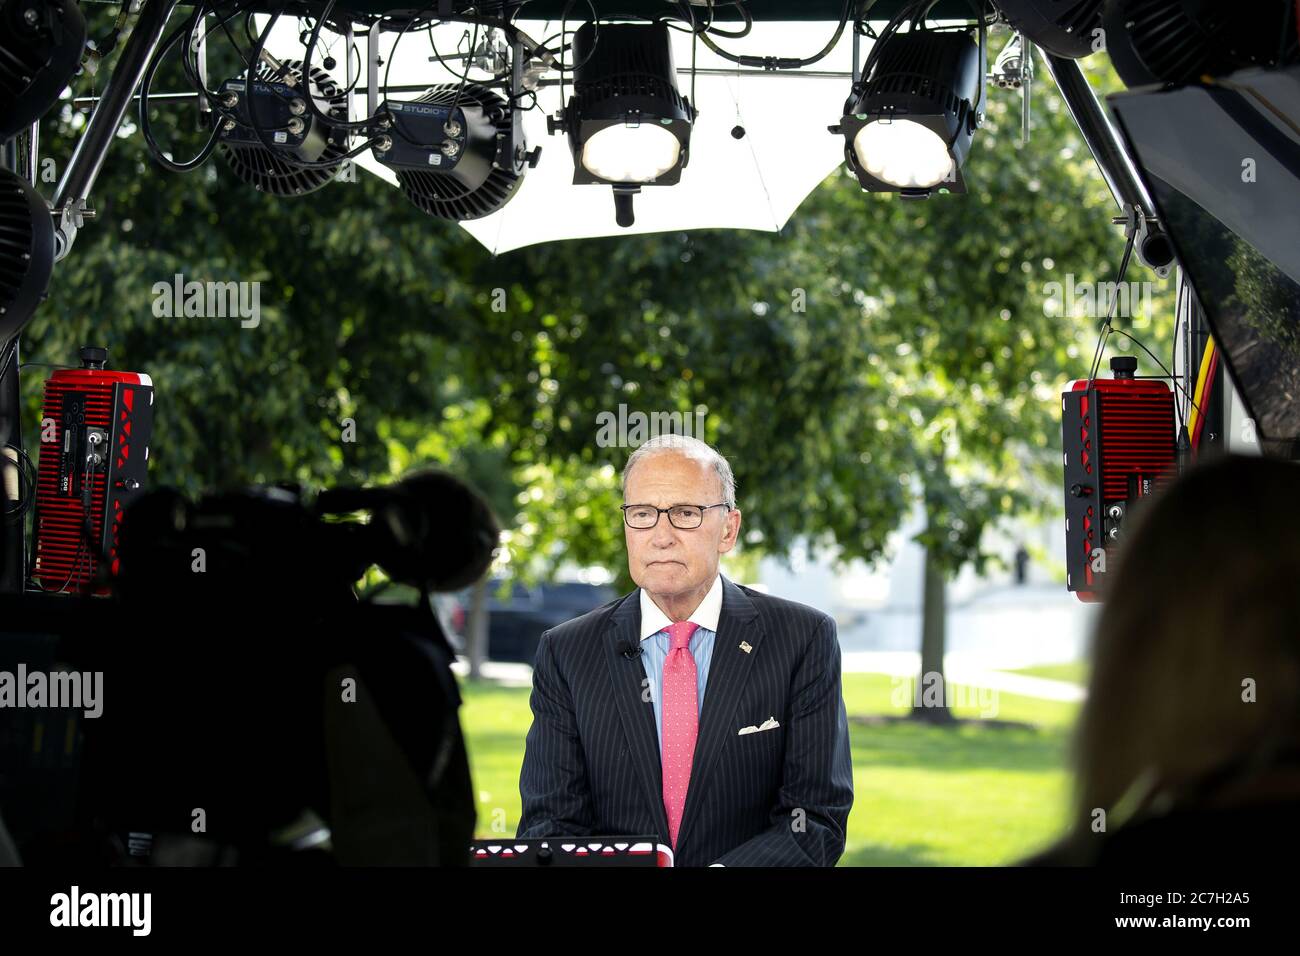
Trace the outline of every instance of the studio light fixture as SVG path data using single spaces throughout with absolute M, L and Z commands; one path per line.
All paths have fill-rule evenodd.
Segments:
M 689 140 L 695 116 L 694 106 L 678 90 L 668 28 L 662 23 L 599 23 L 587 22 L 575 32 L 572 44 L 574 91 L 565 108 L 547 123 L 549 132 L 565 131 L 574 157 L 574 184 L 604 184 L 613 186 L 617 224 L 626 227 L 634 223 L 632 198 L 644 186 L 676 185 L 689 158 Z
M 218 138 L 229 165 L 238 178 L 271 195 L 290 196 L 313 192 L 333 180 L 348 151 L 348 132 L 342 125 L 346 119 L 346 95 L 325 71 L 312 66 L 309 82 L 303 83 L 302 63 L 294 59 L 259 66 L 250 91 L 244 75 L 227 81 L 219 88 L 220 103 L 235 116 L 227 116 L 218 127 Z M 309 110 L 305 97 L 312 97 L 317 111 Z
M 76 0 L 0 0 L 0 141 L 6 140 L 39 119 L 51 108 L 79 68 L 86 40 L 85 21 Z
M 8 343 L 29 321 L 46 295 L 54 260 L 54 228 L 49 209 L 36 189 L 21 176 L 10 170 L 0 169 L 0 346 Z
M 908 198 L 926 198 L 935 191 L 966 192 L 962 169 L 976 129 L 982 122 L 984 62 L 981 46 L 965 31 L 915 30 L 883 36 L 869 63 L 869 72 L 853 87 L 840 123 L 829 129 L 844 136 L 846 161 L 865 191 L 896 192 Z
M 1052 54 L 1069 58 L 1082 58 L 1103 48 L 1101 28 L 1103 0 L 996 0 L 997 5 L 1007 20 L 1016 31 Z
M 1296 62 L 1298 52 L 1295 20 L 1300 13 L 1291 2 L 1252 5 L 1249 9 L 1227 0 L 1106 0 L 1102 17 L 1109 56 L 1117 74 L 1130 87 L 1152 84 L 1181 84 L 1195 81 L 1206 75 L 1217 77 L 1250 67 L 1270 67 Z
M 408 199 L 427 214 L 456 221 L 478 219 L 502 208 L 516 194 L 527 168 L 535 166 L 541 149 L 527 150 L 518 113 L 495 91 L 476 83 L 438 85 L 414 101 L 387 101 L 379 108 L 387 125 L 373 147 L 376 160 L 397 172 L 398 183 Z

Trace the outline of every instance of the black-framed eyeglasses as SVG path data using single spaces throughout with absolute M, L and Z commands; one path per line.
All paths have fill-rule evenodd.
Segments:
M 701 526 L 706 511 L 714 507 L 729 507 L 725 502 L 708 505 L 697 505 L 681 504 L 662 509 L 648 504 L 626 504 L 621 506 L 627 526 L 634 529 L 643 530 L 654 528 L 657 524 L 661 514 L 667 513 L 672 526 L 681 530 L 691 530 Z

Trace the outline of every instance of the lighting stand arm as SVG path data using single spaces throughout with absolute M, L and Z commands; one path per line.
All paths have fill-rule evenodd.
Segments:
M 179 0 L 144 0 L 140 14 L 109 77 L 106 87 L 79 140 L 56 191 L 53 211 L 56 220 L 55 257 L 57 261 L 66 256 L 80 227 L 94 215 L 86 203 L 117 131 L 139 85 L 147 65 L 161 41 L 166 24 Z
M 1033 77 L 1033 55 L 1034 43 L 1021 35 L 1021 64 L 1022 120 L 1021 143 L 1027 146 L 1030 140 L 1032 99 L 1031 88 Z
M 1117 223 L 1126 222 L 1128 211 L 1135 207 L 1141 212 L 1135 249 L 1140 261 L 1162 278 L 1168 275 L 1174 260 L 1173 248 L 1163 228 L 1155 216 L 1154 207 L 1141 182 L 1119 136 L 1090 87 L 1077 61 L 1053 55 L 1040 49 L 1049 71 L 1123 215 L 1116 219 Z

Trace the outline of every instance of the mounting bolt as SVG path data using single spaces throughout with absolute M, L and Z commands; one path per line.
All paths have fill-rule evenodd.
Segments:
M 238 105 L 239 99 L 238 94 L 232 91 L 228 91 L 222 96 L 221 101 L 222 105 L 227 108 L 233 108 Z
M 302 116 L 306 111 L 306 104 L 302 99 L 296 98 L 290 102 L 289 107 L 291 113 L 295 116 Z
M 288 132 L 294 135 L 301 135 L 305 128 L 305 123 L 299 118 L 295 117 L 288 120 L 287 125 Z
M 28 26 L 35 26 L 39 19 L 38 11 L 34 8 L 29 8 L 23 12 L 23 19 Z

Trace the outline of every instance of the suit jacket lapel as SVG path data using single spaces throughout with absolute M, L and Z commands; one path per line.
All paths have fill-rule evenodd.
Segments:
M 639 646 L 640 614 L 639 591 L 634 591 L 617 606 L 609 617 L 604 636 L 604 654 L 619 711 L 635 766 L 656 820 L 661 840 L 668 844 L 668 823 L 662 795 L 662 769 L 652 701 L 642 699 L 649 686 L 644 681 L 646 674 L 642 657 L 629 660 L 622 655 L 628 646 Z
M 763 636 L 756 608 L 740 588 L 723 577 L 723 600 L 705 692 L 691 774 L 677 845 L 679 851 L 689 834 L 703 799 L 706 782 L 728 736 L 736 731 L 734 717 Z M 749 643 L 750 651 L 746 652 L 739 647 L 742 640 Z M 662 793 L 657 797 L 662 807 Z M 652 728 L 651 742 L 655 743 Z

